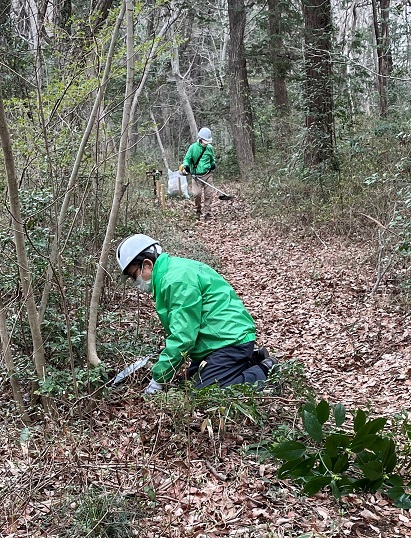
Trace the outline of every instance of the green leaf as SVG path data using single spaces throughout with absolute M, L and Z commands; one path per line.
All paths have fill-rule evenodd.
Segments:
M 317 461 L 315 457 L 303 459 L 293 461 L 289 461 L 279 468 L 277 474 L 279 478 L 291 477 L 296 478 L 303 478 L 312 475 L 311 470 L 314 465 Z
M 383 429 L 387 421 L 387 419 L 383 417 L 379 417 L 367 423 L 370 425 L 369 430 L 369 434 L 374 434 Z
M 304 444 L 294 441 L 288 441 L 281 443 L 274 447 L 269 449 L 272 456 L 278 459 L 282 460 L 291 461 L 296 460 L 302 457 L 306 451 L 306 448 Z
M 328 420 L 330 412 L 330 408 L 329 403 L 322 399 L 316 407 L 316 416 L 320 424 L 322 425 Z
M 342 495 L 342 494 L 335 480 L 334 479 L 331 483 L 331 489 L 332 493 L 335 498 L 340 499 Z
M 345 453 L 339 458 L 338 458 L 333 467 L 333 471 L 338 474 L 342 473 L 348 470 L 349 466 L 349 460 L 348 455 L 349 454 Z
M 304 461 L 302 458 L 297 460 L 288 461 L 281 466 L 278 470 L 277 472 L 277 476 L 281 479 L 285 478 L 290 476 L 291 471 Z
M 358 432 L 366 422 L 366 415 L 364 411 L 360 409 L 358 409 L 354 419 L 354 432 Z
M 305 494 L 308 496 L 313 496 L 324 487 L 330 484 L 332 480 L 332 476 L 318 476 L 311 479 L 304 485 L 303 492 Z
M 382 477 L 383 471 L 382 463 L 379 461 L 372 461 L 363 465 L 359 465 L 359 467 L 362 471 L 363 472 L 365 477 L 372 481 L 378 480 Z
M 403 487 L 399 486 L 395 486 L 391 488 L 387 491 L 388 497 L 394 501 L 394 505 L 398 508 L 407 509 L 411 509 L 411 499 L 410 495 L 406 493 Z
M 391 473 L 394 469 L 397 463 L 397 458 L 395 450 L 395 445 L 393 440 L 389 439 L 388 443 L 382 457 L 382 462 L 385 473 Z
M 344 450 L 349 446 L 350 440 L 348 436 L 343 434 L 331 434 L 326 437 L 325 443 L 325 449 L 328 454 L 332 457 L 337 456 L 340 452 Z
M 400 475 L 396 474 L 390 474 L 387 479 L 386 482 L 391 485 L 394 486 L 403 486 L 404 482 L 402 477 Z
M 338 427 L 339 427 L 344 423 L 346 415 L 346 410 L 344 406 L 340 403 L 338 403 L 334 408 L 334 416 L 337 428 Z
M 361 429 L 350 443 L 349 447 L 354 453 L 358 453 L 366 449 L 371 450 L 376 441 L 379 439 L 376 434 L 369 435 L 367 434 L 361 434 Z
M 338 489 L 340 493 L 341 496 L 343 496 L 353 492 L 354 491 L 353 484 L 354 480 L 353 479 L 349 477 L 344 475 L 337 482 L 336 480 L 336 485 L 338 485 Z
M 302 417 L 303 423 L 306 430 L 313 440 L 320 442 L 323 438 L 323 433 L 321 425 L 317 418 L 313 414 L 308 412 L 304 409 Z
M 302 408 L 302 412 L 305 411 L 306 411 L 314 415 L 316 414 L 316 407 L 315 403 L 309 402 L 308 402 L 304 404 Z

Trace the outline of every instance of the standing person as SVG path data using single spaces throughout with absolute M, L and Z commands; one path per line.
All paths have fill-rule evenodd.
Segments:
M 202 194 L 204 191 L 204 220 L 209 221 L 212 217 L 212 213 L 211 209 L 213 198 L 213 188 L 195 178 L 198 176 L 209 184 L 213 185 L 213 172 L 216 167 L 214 150 L 211 144 L 212 140 L 211 130 L 203 126 L 198 133 L 198 140 L 189 147 L 184 158 L 181 171 L 186 174 L 192 174 L 192 191 L 194 199 L 197 220 L 200 220 L 202 212 Z
M 270 370 L 277 362 L 276 358 L 271 358 L 265 348 L 255 349 L 255 326 L 254 321 L 229 283 L 208 265 L 190 259 L 171 256 L 164 252 L 157 241 L 145 235 L 135 234 L 123 240 L 117 248 L 116 258 L 125 281 L 129 276 L 141 291 L 153 294 L 157 313 L 166 334 L 166 345 L 152 368 L 152 378 L 144 393 L 152 393 L 163 390 L 164 385 L 171 381 L 188 356 L 192 361 L 188 369 L 188 378 L 192 379 L 197 389 L 216 383 L 222 387 L 243 383 L 264 383 Z

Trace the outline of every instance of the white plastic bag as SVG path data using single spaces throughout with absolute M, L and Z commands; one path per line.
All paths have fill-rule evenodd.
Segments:
M 189 198 L 187 180 L 186 176 L 180 174 L 179 171 L 172 171 L 168 168 L 168 185 L 167 194 L 171 195 L 175 194 L 179 194 L 179 178 L 180 180 L 181 193 L 184 197 Z

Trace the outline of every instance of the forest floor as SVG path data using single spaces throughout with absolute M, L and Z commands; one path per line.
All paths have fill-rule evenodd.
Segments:
M 247 446 L 269 438 L 273 431 L 284 426 L 285 416 L 297 421 L 301 396 L 286 385 L 281 397 L 262 397 L 265 416 L 270 418 L 261 424 L 240 415 L 239 421 L 222 423 L 221 409 L 195 409 L 176 393 L 143 398 L 140 391 L 147 381 L 147 372 L 111 394 L 74 431 L 69 415 L 58 424 L 35 425 L 30 442 L 3 427 L 2 467 L 2 500 L 5 512 L 0 537 L 137 536 L 157 538 L 188 537 L 296 538 L 351 537 L 393 538 L 411 536 L 411 513 L 394 507 L 391 500 L 379 493 L 351 494 L 337 501 L 327 489 L 310 498 L 302 496 L 296 483 L 276 478 L 277 461 L 262 461 L 244 451 Z M 280 232 L 268 219 L 247 217 L 249 210 L 241 199 L 217 203 L 213 222 L 193 224 L 191 202 L 185 201 L 189 234 L 222 262 L 220 271 L 237 291 L 257 323 L 257 345 L 265 345 L 283 364 L 294 359 L 303 365 L 306 381 L 316 395 L 317 401 L 323 398 L 334 404 L 341 402 L 350 412 L 360 407 L 375 415 L 388 417 L 392 430 L 411 421 L 411 338 L 409 314 L 397 302 L 394 288 L 383 282 L 372 299 L 369 295 L 377 276 L 368 245 L 312 234 Z M 142 323 L 148 323 L 153 310 L 150 300 L 141 299 Z M 130 324 L 136 304 L 135 289 L 129 288 L 123 304 L 130 307 Z M 120 513 L 126 518 L 127 508 L 132 515 L 133 531 L 118 518 Z M 406 468 L 410 449 L 403 446 L 400 460 Z M 92 508 L 87 512 L 86 499 Z

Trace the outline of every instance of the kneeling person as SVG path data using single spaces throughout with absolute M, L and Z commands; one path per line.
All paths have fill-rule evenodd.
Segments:
M 144 392 L 151 393 L 162 390 L 164 384 L 169 383 L 183 365 L 185 356 L 190 356 L 191 362 L 187 376 L 192 379 L 197 389 L 216 383 L 222 387 L 242 383 L 264 382 L 270 369 L 277 361 L 269 356 L 265 347 L 255 351 L 255 325 L 253 319 L 229 283 L 208 265 L 191 259 L 171 256 L 164 252 L 157 241 L 145 235 L 135 234 L 123 240 L 117 248 L 117 261 L 125 281 L 129 276 L 141 291 L 153 294 L 157 313 L 166 334 L 166 345 L 152 369 L 152 379 Z

